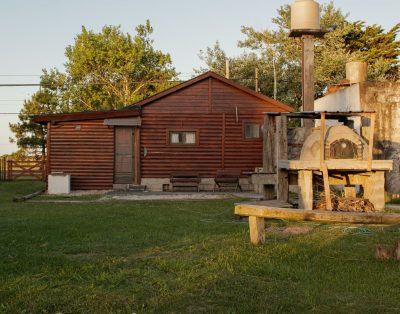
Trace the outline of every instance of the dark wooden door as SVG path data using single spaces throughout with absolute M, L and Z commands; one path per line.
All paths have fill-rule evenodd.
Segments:
M 128 183 L 133 183 L 134 179 L 134 129 L 131 127 L 115 127 L 115 167 L 114 183 L 121 184 Z

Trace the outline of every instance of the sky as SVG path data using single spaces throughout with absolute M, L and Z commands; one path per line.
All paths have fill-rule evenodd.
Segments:
M 240 31 L 241 26 L 251 26 L 260 30 L 273 27 L 271 20 L 281 5 L 290 4 L 294 0 L 246 0 L 204 0 L 200 1 L 186 0 L 55 0 L 1 0 L 0 15 L 1 44 L 0 55 L 0 84 L 21 83 L 38 83 L 42 69 L 55 67 L 61 70 L 66 60 L 64 54 L 65 48 L 74 43 L 74 38 L 81 30 L 82 25 L 91 30 L 98 31 L 105 25 L 121 25 L 122 31 L 134 34 L 135 27 L 149 19 L 154 29 L 153 36 L 155 48 L 171 54 L 173 64 L 183 79 L 188 79 L 194 74 L 192 69 L 204 66 L 198 56 L 200 50 L 212 45 L 218 40 L 228 56 L 238 55 L 243 51 L 236 45 L 243 37 Z M 370 24 L 380 24 L 387 30 L 399 22 L 400 0 L 363 1 L 355 0 L 334 0 L 335 7 L 341 8 L 344 13 L 349 13 L 349 20 L 363 20 Z M 9 130 L 8 124 L 18 122 L 17 115 L 4 113 L 16 113 L 22 108 L 23 100 L 30 97 L 37 89 L 33 87 L 0 87 L 0 155 L 16 151 L 16 145 L 9 143 L 9 137 L 13 135 Z M 329 2 L 320 0 L 320 4 Z

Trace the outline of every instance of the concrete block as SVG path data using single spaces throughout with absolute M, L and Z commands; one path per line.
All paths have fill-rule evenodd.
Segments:
M 62 173 L 58 174 L 57 173 L 53 173 L 53 174 L 48 175 L 48 194 L 66 194 L 70 193 L 71 189 L 71 179 L 70 175 Z

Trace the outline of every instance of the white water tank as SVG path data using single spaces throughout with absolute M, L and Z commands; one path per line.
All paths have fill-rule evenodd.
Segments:
M 320 11 L 319 4 L 312 0 L 295 0 L 291 7 L 291 30 L 320 30 Z
M 355 61 L 351 62 L 346 63 L 346 79 L 350 81 L 351 84 L 363 82 L 367 81 L 367 70 L 368 66 L 367 62 L 359 61 Z

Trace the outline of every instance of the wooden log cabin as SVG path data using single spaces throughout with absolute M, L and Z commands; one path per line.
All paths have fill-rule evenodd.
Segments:
M 200 190 L 212 190 L 216 172 L 220 169 L 235 169 L 245 173 L 262 166 L 262 132 L 263 112 L 285 112 L 292 111 L 291 107 L 247 88 L 212 72 L 208 72 L 121 110 L 41 115 L 33 117 L 35 122 L 47 125 L 48 131 L 47 146 L 47 165 L 48 173 L 61 172 L 71 175 L 71 189 L 76 190 L 99 189 L 110 189 L 123 186 L 136 185 L 146 186 L 149 190 L 160 191 L 168 187 L 171 173 L 175 171 L 191 171 L 197 173 L 201 179 Z M 244 175 L 242 184 L 247 182 Z

